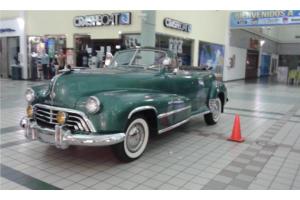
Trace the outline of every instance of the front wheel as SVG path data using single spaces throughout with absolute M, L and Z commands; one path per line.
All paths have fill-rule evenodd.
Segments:
M 213 125 L 217 123 L 220 118 L 222 110 L 222 103 L 219 97 L 215 99 L 210 99 L 209 102 L 209 108 L 211 112 L 207 114 L 204 115 L 205 122 L 209 125 Z
M 149 138 L 149 126 L 146 120 L 143 116 L 136 116 L 131 119 L 130 120 L 127 127 L 126 132 L 125 138 L 123 142 L 115 145 L 113 146 L 113 150 L 116 156 L 122 161 L 129 162 L 134 160 L 140 157 L 143 153 L 146 148 Z

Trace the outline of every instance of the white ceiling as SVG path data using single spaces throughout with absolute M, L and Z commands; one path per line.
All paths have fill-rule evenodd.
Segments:
M 248 31 L 252 32 L 267 38 L 280 43 L 300 43 L 300 25 L 290 25 L 288 26 L 279 26 L 265 27 L 245 28 L 244 29 Z

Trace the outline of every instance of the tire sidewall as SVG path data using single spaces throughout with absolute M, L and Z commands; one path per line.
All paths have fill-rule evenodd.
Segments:
M 220 120 L 222 109 L 222 103 L 220 99 L 221 98 L 217 98 L 214 100 L 218 101 L 219 105 L 219 115 L 217 119 L 215 121 L 213 114 L 212 112 L 212 120 L 216 123 Z
M 123 144 L 124 152 L 128 158 L 133 159 L 135 159 L 141 156 L 145 150 L 148 143 L 149 137 L 149 126 L 147 122 L 144 118 L 140 117 L 136 117 L 131 121 L 126 130 L 126 135 Z M 127 147 L 127 135 L 132 126 L 137 123 L 138 123 L 142 125 L 144 129 L 145 134 L 143 143 L 141 147 L 135 152 L 130 152 Z

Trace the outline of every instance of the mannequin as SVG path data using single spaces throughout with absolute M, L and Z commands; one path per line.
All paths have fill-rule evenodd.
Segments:
M 58 64 L 59 66 L 59 70 L 64 69 L 64 68 L 66 61 L 66 56 L 63 51 L 63 49 L 60 49 L 59 53 L 57 57 Z
M 42 53 L 41 58 L 41 63 L 43 71 L 43 79 L 48 79 L 49 77 L 49 63 L 50 61 L 49 56 L 45 51 L 45 49 Z

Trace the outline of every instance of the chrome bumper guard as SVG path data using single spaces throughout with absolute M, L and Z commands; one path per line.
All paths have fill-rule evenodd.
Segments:
M 55 130 L 41 127 L 34 121 L 26 117 L 25 117 L 20 120 L 20 125 L 25 131 L 25 137 L 30 140 L 39 140 L 39 141 L 54 145 L 58 148 L 63 149 L 67 149 L 70 145 L 81 146 L 107 146 L 119 143 L 123 141 L 125 137 L 125 133 L 120 133 L 100 135 L 95 135 L 73 134 L 64 126 L 55 125 Z

